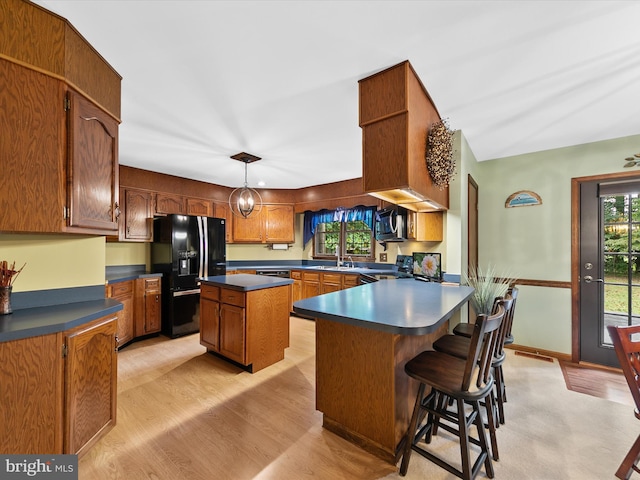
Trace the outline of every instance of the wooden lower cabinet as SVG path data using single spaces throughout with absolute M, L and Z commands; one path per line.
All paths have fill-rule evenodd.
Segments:
M 107 317 L 102 320 L 68 331 L 66 337 L 65 396 L 65 424 L 64 447 L 65 453 L 80 454 L 84 453 L 108 431 L 116 424 L 117 388 L 116 317 Z
M 107 285 L 106 296 L 122 303 L 124 308 L 118 312 L 117 333 L 118 347 L 129 343 L 134 337 L 134 280 L 130 280 Z
M 3 392 L 2 399 L 3 420 L 0 424 L 0 451 L 5 454 L 83 454 L 115 425 L 117 392 L 116 316 L 111 314 L 68 331 L 0 343 L 0 384 Z
M 323 272 L 300 270 L 291 270 L 291 277 L 294 281 L 292 293 L 292 303 L 298 300 L 333 292 L 360 285 L 360 275 L 351 273 Z
M 321 290 L 322 294 L 329 293 L 337 291 L 342 290 L 342 279 L 343 275 L 338 273 L 323 273 L 322 275 Z
M 321 289 L 320 278 L 320 273 L 314 272 L 302 271 L 302 298 L 308 298 L 320 295 L 322 293 Z
M 138 337 L 161 332 L 161 277 L 155 277 L 153 278 L 140 278 L 135 280 L 134 313 L 134 336 Z
M 290 278 L 293 279 L 292 289 L 292 293 L 291 310 L 293 313 L 293 303 L 297 301 L 302 299 L 302 272 L 298 270 L 290 270 Z
M 289 285 L 246 291 L 241 291 L 203 284 L 201 288 L 200 331 L 200 342 L 208 350 L 249 368 L 250 372 L 255 372 L 284 359 L 284 351 L 289 345 L 289 316 L 291 301 Z

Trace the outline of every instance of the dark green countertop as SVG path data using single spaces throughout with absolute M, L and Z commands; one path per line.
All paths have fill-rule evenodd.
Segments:
M 473 292 L 473 288 L 467 286 L 449 285 L 437 283 L 427 283 L 408 278 L 381 281 L 305 299 L 295 302 L 293 308 L 294 312 L 309 317 L 331 320 L 345 324 L 373 329 L 395 334 L 408 335 L 424 335 L 434 331 L 467 301 Z
M 235 274 L 233 275 L 225 275 L 204 277 L 201 282 L 206 285 L 212 285 L 239 291 L 249 291 L 288 285 L 293 283 L 293 279 L 268 276 L 262 276 L 247 274 Z
M 67 330 L 104 316 L 113 314 L 123 309 L 121 302 L 106 298 L 101 300 L 94 300 L 57 305 L 28 308 L 15 311 L 10 315 L 0 315 L 0 342 L 15 340 L 49 334 Z

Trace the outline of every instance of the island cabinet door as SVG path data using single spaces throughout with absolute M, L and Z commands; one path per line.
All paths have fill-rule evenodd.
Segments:
M 226 357 L 239 363 L 246 365 L 245 348 L 246 340 L 245 317 L 245 309 L 237 306 L 222 303 L 220 307 L 220 353 Z
M 200 326 L 200 343 L 208 349 L 218 352 L 220 351 L 220 302 L 206 298 L 201 297 Z

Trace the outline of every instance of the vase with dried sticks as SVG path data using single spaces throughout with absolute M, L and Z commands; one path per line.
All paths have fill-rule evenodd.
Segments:
M 12 285 L 18 275 L 26 265 L 26 263 L 18 270 L 15 269 L 15 260 L 11 265 L 5 260 L 0 261 L 0 315 L 6 315 L 12 313 L 11 300 Z

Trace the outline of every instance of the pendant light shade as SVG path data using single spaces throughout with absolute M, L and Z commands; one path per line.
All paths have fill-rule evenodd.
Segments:
M 257 214 L 262 209 L 262 199 L 259 193 L 254 189 L 248 187 L 247 176 L 247 164 L 260 160 L 260 158 L 243 152 L 230 157 L 233 159 L 244 162 L 245 173 L 244 186 L 234 189 L 231 193 L 229 199 L 229 205 L 233 214 L 239 217 L 247 218 L 253 214 Z

